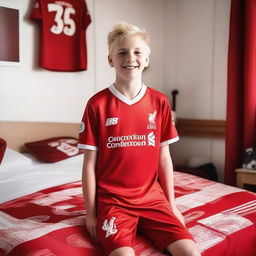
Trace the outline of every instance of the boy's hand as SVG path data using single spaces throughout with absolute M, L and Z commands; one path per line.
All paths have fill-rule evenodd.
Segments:
M 94 215 L 87 214 L 86 217 L 86 226 L 89 233 L 92 239 L 95 241 L 97 240 L 97 217 Z

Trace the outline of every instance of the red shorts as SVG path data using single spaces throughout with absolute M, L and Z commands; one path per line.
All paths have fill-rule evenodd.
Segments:
M 98 226 L 97 230 L 98 234 L 98 239 L 105 251 L 107 255 L 115 249 L 126 246 L 133 247 L 133 243 L 136 235 L 137 229 L 155 245 L 160 251 L 164 250 L 167 246 L 175 241 L 182 239 L 193 239 L 189 232 L 171 211 L 167 203 L 163 203 L 160 205 L 158 204 L 153 207 L 140 209 L 132 209 L 111 205 L 101 205 L 101 208 L 98 212 Z

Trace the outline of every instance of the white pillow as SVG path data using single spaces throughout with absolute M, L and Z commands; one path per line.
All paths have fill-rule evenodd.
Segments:
M 0 171 L 1 171 L 12 168 L 19 167 L 28 166 L 32 166 L 33 164 L 32 160 L 24 155 L 20 153 L 9 148 L 6 148 L 6 150 L 2 161 L 0 165 Z
M 25 152 L 26 153 L 21 154 L 30 160 L 33 166 L 34 165 L 38 165 L 46 163 L 44 162 L 43 162 L 36 158 L 36 157 L 29 153 Z

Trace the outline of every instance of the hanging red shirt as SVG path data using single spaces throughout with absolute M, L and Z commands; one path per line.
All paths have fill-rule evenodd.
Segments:
M 41 67 L 55 71 L 78 71 L 87 69 L 87 57 L 86 34 L 86 30 L 91 21 L 91 20 L 85 0 L 64 0 L 60 1 L 54 0 L 36 0 L 34 7 L 30 16 L 31 19 L 36 19 L 41 20 L 41 35 L 40 58 L 40 67 Z

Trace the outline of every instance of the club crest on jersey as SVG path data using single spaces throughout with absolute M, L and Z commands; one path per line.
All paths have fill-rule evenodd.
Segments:
M 105 237 L 107 238 L 108 236 L 116 234 L 118 231 L 116 227 L 116 224 L 114 223 L 116 219 L 116 217 L 112 217 L 108 222 L 107 218 L 106 221 L 105 219 L 102 227 L 102 230 L 106 231 L 106 233 Z
M 155 112 L 149 114 L 148 117 L 149 115 L 148 119 L 149 123 L 147 127 L 149 129 L 156 129 L 156 120 L 155 122 L 157 111 L 153 111 Z
M 107 118 L 105 125 L 105 126 L 109 126 L 116 125 L 118 122 L 118 117 L 114 117 L 116 118 Z

